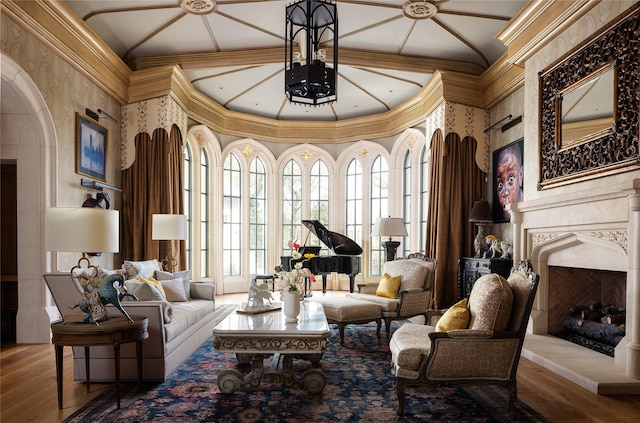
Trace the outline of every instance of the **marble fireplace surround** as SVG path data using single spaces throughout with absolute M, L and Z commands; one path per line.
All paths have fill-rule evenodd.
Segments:
M 514 240 L 514 260 L 529 258 L 540 277 L 538 293 L 534 304 L 522 355 L 597 394 L 640 394 L 640 179 L 633 179 L 613 185 L 518 203 L 511 209 Z M 615 359 L 548 334 L 548 310 L 549 298 L 553 293 L 549 292 L 548 271 L 549 266 L 557 266 L 626 272 L 626 285 L 627 299 L 626 336 L 615 349 Z

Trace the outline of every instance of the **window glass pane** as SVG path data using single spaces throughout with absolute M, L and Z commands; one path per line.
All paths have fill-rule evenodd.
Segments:
M 407 150 L 404 158 L 403 167 L 403 217 L 408 235 L 411 235 L 411 182 L 412 178 L 411 159 L 411 151 Z M 410 241 L 409 236 L 402 238 L 402 256 L 406 257 L 410 252 Z
M 201 183 L 200 202 L 200 230 L 201 234 L 200 239 L 201 273 L 200 277 L 209 277 L 209 263 L 210 259 L 209 238 L 208 234 L 209 230 L 209 160 L 206 152 L 203 148 L 201 151 L 200 179 Z
M 241 168 L 240 163 L 236 156 L 232 152 L 225 160 L 223 173 L 224 177 L 223 210 L 223 268 L 225 276 L 237 276 L 241 274 L 241 225 L 242 221 L 241 214 Z
M 313 220 L 317 220 L 326 227 L 329 227 L 329 176 L 328 169 L 322 160 L 317 160 L 311 168 L 310 181 L 310 207 L 309 218 Z M 310 234 L 306 245 L 322 246 L 321 255 L 329 254 L 328 249 L 314 234 Z
M 266 229 L 266 214 L 265 210 L 266 198 L 266 171 L 263 161 L 257 156 L 251 163 L 250 168 L 249 205 L 249 234 L 250 244 L 249 248 L 250 262 L 250 274 L 267 274 L 266 257 L 266 241 L 264 236 Z
M 386 161 L 383 157 L 378 156 L 374 161 L 371 168 L 371 192 L 370 199 L 371 221 L 371 229 L 377 220 L 388 215 L 388 169 Z M 371 259 L 370 266 L 370 275 L 382 275 L 382 267 L 385 256 L 380 237 L 372 237 L 370 248 L 370 255 Z
M 300 167 L 294 160 L 290 160 L 285 167 L 283 171 L 282 180 L 283 195 L 282 218 L 283 225 L 282 230 L 283 236 L 282 255 L 290 255 L 289 241 L 296 241 L 300 242 L 301 236 L 302 204 L 301 196 L 302 176 Z
M 192 219 L 193 219 L 191 206 L 192 202 L 192 180 L 193 174 L 191 154 L 191 150 L 189 144 L 185 145 L 183 170 L 184 174 L 183 176 L 184 180 L 184 210 L 187 220 L 187 236 L 186 245 L 187 265 L 187 269 L 193 269 L 192 248 L 191 240 L 192 226 Z
M 429 198 L 429 164 L 427 148 L 424 146 L 421 153 L 420 172 L 420 229 L 419 233 L 420 239 L 420 252 L 425 253 L 426 249 L 426 230 L 429 210 L 428 206 Z
M 350 238 L 358 244 L 362 246 L 362 172 L 360 164 L 356 159 L 352 159 L 347 168 L 346 181 L 346 222 L 345 235 Z

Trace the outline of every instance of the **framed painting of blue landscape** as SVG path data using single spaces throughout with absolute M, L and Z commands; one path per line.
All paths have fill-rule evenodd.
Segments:
M 76 112 L 76 173 L 90 177 L 101 181 L 106 182 L 106 153 L 108 134 L 107 129 L 98 124 L 97 122 L 82 114 Z

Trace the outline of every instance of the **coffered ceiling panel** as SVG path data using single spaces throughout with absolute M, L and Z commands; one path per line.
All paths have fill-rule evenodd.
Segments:
M 383 113 L 415 97 L 430 80 L 435 69 L 443 69 L 479 75 L 507 51 L 494 37 L 527 2 L 523 0 L 365 0 L 348 0 L 336 1 L 338 17 L 338 102 L 316 107 L 290 104 L 284 93 L 284 64 L 285 8 L 295 1 L 269 0 L 183 0 L 202 8 L 197 11 L 209 13 L 196 14 L 182 9 L 180 0 L 138 0 L 134 1 L 75 0 L 64 2 L 134 70 L 157 66 L 181 65 L 195 88 L 230 110 L 281 120 L 304 120 L 315 121 L 338 120 Z M 436 10 L 435 16 L 418 20 L 414 10 L 421 12 L 428 8 Z M 184 58 L 194 54 L 204 58 L 195 65 Z M 276 58 L 278 49 L 282 50 L 282 60 Z

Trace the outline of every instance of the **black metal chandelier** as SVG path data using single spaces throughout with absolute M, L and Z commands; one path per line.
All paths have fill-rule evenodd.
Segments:
M 285 92 L 290 101 L 294 103 L 317 106 L 337 101 L 336 81 L 338 53 L 338 21 L 336 5 L 326 1 L 318 0 L 302 0 L 286 7 L 285 68 Z M 322 42 L 327 44 L 332 41 L 333 47 L 333 68 L 326 65 L 326 50 L 320 47 Z

